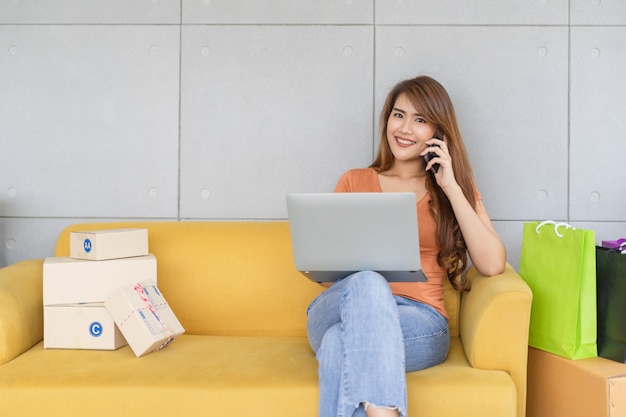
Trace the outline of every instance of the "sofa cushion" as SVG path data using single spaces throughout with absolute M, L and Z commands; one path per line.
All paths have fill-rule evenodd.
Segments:
M 12 411 L 20 410 L 20 415 L 38 415 L 45 403 L 46 416 L 160 416 L 181 415 L 190 416 L 255 415 L 301 417 L 314 415 L 318 400 L 317 375 L 317 361 L 305 338 L 271 337 L 236 337 L 183 335 L 163 350 L 137 359 L 128 346 L 115 351 L 44 350 L 41 343 L 3 366 L 0 375 L 0 391 L 4 395 L 0 407 L 0 415 L 9 417 L 15 415 Z M 468 366 L 459 339 L 453 337 L 451 350 L 444 364 L 426 370 L 408 374 L 409 394 L 409 414 L 414 415 L 449 415 L 515 417 L 515 387 L 505 372 L 474 369 Z
M 410 399 L 409 404 L 409 416 L 427 416 L 500 417 L 517 415 L 518 394 L 515 384 L 507 372 L 498 370 L 487 370 L 469 367 L 459 338 L 453 336 L 449 353 L 443 364 L 421 371 L 407 374 L 407 393 Z

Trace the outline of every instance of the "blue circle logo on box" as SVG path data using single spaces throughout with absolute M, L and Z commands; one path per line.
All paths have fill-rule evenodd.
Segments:
M 88 253 L 90 252 L 92 248 L 92 244 L 90 240 L 91 239 L 85 239 L 83 245 L 85 252 Z
M 103 327 L 101 323 L 96 321 L 93 321 L 89 326 L 89 331 L 92 337 L 99 337 L 101 336 L 103 331 Z

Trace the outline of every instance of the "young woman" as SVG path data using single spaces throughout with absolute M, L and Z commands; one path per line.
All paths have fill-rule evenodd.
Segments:
M 427 283 L 389 283 L 379 274 L 369 271 L 359 272 L 336 282 L 312 302 L 307 311 L 308 317 L 307 328 L 309 341 L 319 360 L 319 417 L 378 416 L 407 416 L 406 373 L 440 364 L 445 358 L 449 349 L 448 319 L 443 300 L 444 279 L 448 279 L 458 290 L 469 290 L 471 284 L 462 275 L 468 264 L 468 258 L 481 273 L 490 277 L 504 271 L 506 256 L 505 249 L 494 229 L 476 188 L 471 169 L 458 127 L 452 103 L 445 89 L 432 78 L 422 76 L 398 83 L 388 95 L 380 117 L 381 139 L 377 156 L 370 168 L 350 170 L 343 175 L 337 185 L 335 192 L 414 192 L 417 199 L 422 268 L 429 279 Z M 427 163 L 424 158 L 431 151 L 435 155 Z

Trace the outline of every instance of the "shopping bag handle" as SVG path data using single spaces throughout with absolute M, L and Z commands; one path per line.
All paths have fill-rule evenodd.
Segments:
M 626 242 L 622 244 L 621 244 L 619 248 L 606 248 L 605 256 L 608 262 L 612 262 L 614 261 L 613 257 L 616 256 L 622 255 L 626 255 Z
M 618 250 L 621 251 L 621 254 L 626 254 L 626 239 L 618 239 L 617 242 L 619 245 Z
M 555 225 L 554 226 L 554 230 L 557 237 L 562 238 L 563 236 L 558 230 L 559 227 L 565 227 L 566 229 L 570 229 L 575 230 L 576 228 L 572 226 L 565 222 L 557 223 L 551 220 L 547 220 L 545 221 L 540 223 L 536 228 L 536 233 L 539 233 L 539 229 L 543 226 L 547 224 Z

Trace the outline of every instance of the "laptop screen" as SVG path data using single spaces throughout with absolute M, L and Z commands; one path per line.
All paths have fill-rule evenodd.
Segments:
M 334 281 L 357 271 L 370 270 L 380 272 L 390 281 L 425 281 L 426 278 L 421 270 L 417 216 L 416 198 L 413 193 L 293 193 L 287 195 L 287 206 L 295 267 L 313 281 L 320 282 Z

